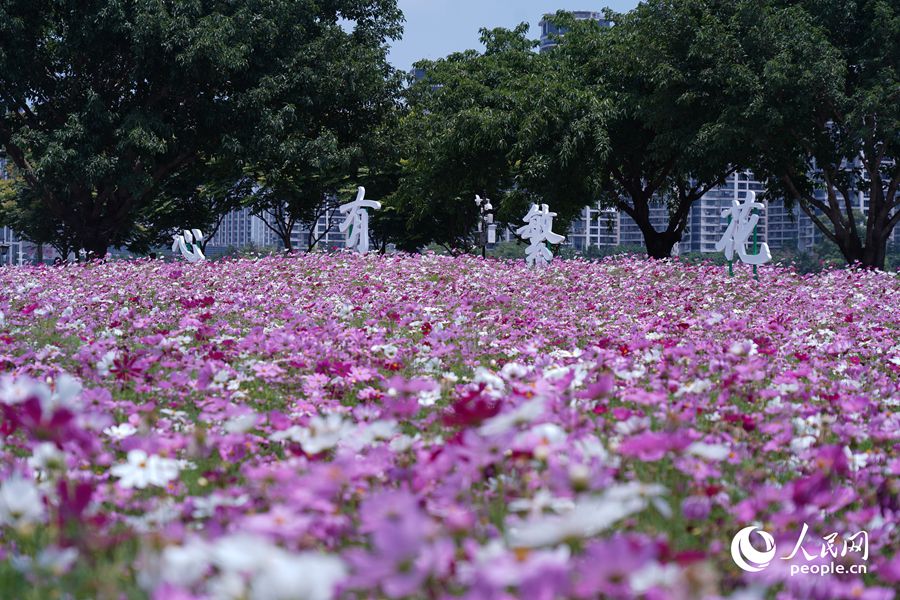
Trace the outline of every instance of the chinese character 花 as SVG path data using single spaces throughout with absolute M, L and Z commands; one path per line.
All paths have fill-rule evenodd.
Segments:
M 736 199 L 732 200 L 732 207 L 722 211 L 722 217 L 732 217 L 722 237 L 715 245 L 716 251 L 723 251 L 727 260 L 732 262 L 735 252 L 743 263 L 754 265 L 761 265 L 770 261 L 772 257 L 767 243 L 762 243 L 757 254 L 752 255 L 748 253 L 746 245 L 760 219 L 759 215 L 753 213 L 753 209 L 763 209 L 764 205 L 756 200 L 755 192 L 750 191 L 744 203 Z

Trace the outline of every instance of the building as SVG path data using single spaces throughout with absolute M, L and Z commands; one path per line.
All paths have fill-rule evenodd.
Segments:
M 557 45 L 557 37 L 565 34 L 565 28 L 559 27 L 548 19 L 549 15 L 542 19 L 539 24 L 541 29 L 540 46 L 540 52 L 546 52 Z M 602 13 L 594 11 L 573 11 L 572 14 L 576 20 L 591 20 L 596 21 L 601 27 L 610 27 L 613 25 L 612 21 L 606 19 Z
M 252 214 L 250 208 L 241 208 L 226 214 L 217 232 L 209 240 L 207 248 L 220 252 L 251 247 L 260 249 L 283 248 L 283 242 L 266 224 L 260 217 Z M 339 231 L 339 226 L 344 217 L 335 211 L 327 211 L 317 222 L 315 236 L 318 240 L 318 246 L 324 248 L 344 247 L 345 243 L 345 235 Z M 307 250 L 310 230 L 299 223 L 292 229 L 291 240 L 294 249 Z
M 314 238 L 318 238 L 317 247 L 326 249 L 343 248 L 346 244 L 346 235 L 338 230 L 345 217 L 334 209 L 325 213 L 316 223 Z M 310 230 L 306 227 L 296 226 L 292 235 L 292 242 L 297 249 L 305 249 L 308 247 Z
M 619 212 L 613 209 L 602 209 L 595 205 L 593 206 L 585 206 L 579 218 L 573 221 L 570 226 L 567 235 L 568 243 L 581 250 L 585 250 L 590 247 L 611 246 L 621 245 Z
M 25 260 L 26 250 L 31 250 L 25 246 L 32 246 L 32 244 L 23 241 L 8 227 L 0 227 L 0 264 L 22 264 Z M 0 158 L 0 179 L 7 179 L 6 163 L 5 159 Z M 31 253 L 29 251 L 29 259 Z
M 688 224 L 678 248 L 678 253 L 716 253 L 715 245 L 721 238 L 727 225 L 727 219 L 722 217 L 722 211 L 729 207 L 734 198 L 743 199 L 750 190 L 761 196 L 765 190 L 764 184 L 753 177 L 752 172 L 735 173 L 727 182 L 712 189 L 692 206 L 689 216 Z M 644 246 L 643 236 L 637 224 L 625 213 L 611 209 L 601 210 L 596 206 L 586 206 L 582 215 L 571 224 L 568 237 L 570 245 L 582 251 L 592 247 L 615 246 Z M 817 240 L 815 227 L 811 220 L 795 206 L 790 211 L 780 199 L 768 203 L 765 213 L 761 215 L 758 227 L 759 243 L 766 242 L 774 250 L 794 248 L 802 250 L 809 249 Z M 668 225 L 668 207 L 662 202 L 651 205 L 651 222 L 657 231 L 663 231 Z
M 265 224 L 260 218 L 252 214 L 250 208 L 242 208 L 231 212 L 224 216 L 219 227 L 207 243 L 207 247 L 222 251 L 230 249 L 240 249 L 249 247 L 266 248 L 280 245 L 279 239 Z

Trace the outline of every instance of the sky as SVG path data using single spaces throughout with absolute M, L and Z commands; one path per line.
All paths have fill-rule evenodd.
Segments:
M 523 21 L 532 24 L 531 37 L 536 39 L 540 37 L 538 23 L 544 14 L 555 12 L 560 9 L 575 10 L 601 10 L 606 6 L 619 11 L 625 11 L 636 6 L 637 0 L 398 0 L 398 4 L 406 17 L 403 39 L 393 42 L 389 59 L 399 69 L 408 70 L 414 62 L 423 58 L 436 59 L 454 52 L 472 48 L 480 49 L 479 28 L 514 27 Z

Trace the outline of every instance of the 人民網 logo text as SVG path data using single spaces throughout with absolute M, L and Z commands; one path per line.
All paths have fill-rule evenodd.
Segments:
M 840 574 L 865 574 L 868 567 L 864 564 L 845 564 L 845 560 L 849 555 L 865 562 L 868 558 L 868 535 L 865 530 L 841 537 L 836 531 L 821 538 L 814 552 L 808 549 L 813 543 L 807 541 L 809 526 L 804 523 L 800 534 L 790 553 L 776 559 L 790 562 L 790 574 L 815 574 L 819 575 Z M 777 550 L 775 540 L 771 534 L 754 525 L 743 528 L 734 537 L 731 544 L 731 555 L 736 565 L 746 572 L 759 572 L 769 567 L 776 558 Z

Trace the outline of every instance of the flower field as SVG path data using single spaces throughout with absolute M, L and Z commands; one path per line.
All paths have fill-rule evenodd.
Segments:
M 722 268 L 630 259 L 558 262 L 540 272 L 515 262 L 433 256 L 314 255 L 190 264 L 124 260 L 60 268 L 0 268 L 0 419 L 0 598 L 246 598 L 257 600 L 352 598 L 798 598 L 893 598 L 900 579 L 900 281 L 890 274 L 847 270 L 803 278 L 778 267 L 761 269 L 758 283 L 742 268 L 730 280 Z M 751 571 L 737 566 L 731 539 L 749 525 L 760 528 L 740 550 Z

